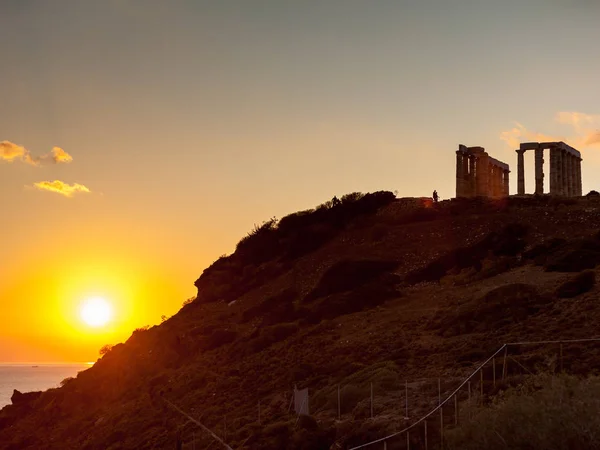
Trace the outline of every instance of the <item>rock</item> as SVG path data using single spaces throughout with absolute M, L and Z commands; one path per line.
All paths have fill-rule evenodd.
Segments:
M 572 298 L 588 291 L 595 285 L 595 274 L 592 270 L 587 270 L 573 277 L 557 288 L 556 295 L 560 298 Z
M 13 405 L 28 405 L 37 399 L 41 395 L 41 391 L 22 393 L 15 389 L 11 397 L 11 401 Z

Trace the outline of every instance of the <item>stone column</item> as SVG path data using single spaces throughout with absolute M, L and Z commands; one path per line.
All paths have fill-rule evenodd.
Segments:
M 463 196 L 468 197 L 472 196 L 470 178 L 471 176 L 469 172 L 469 158 L 468 154 L 462 154 L 462 161 L 463 183 Z
M 482 153 L 477 156 L 476 175 L 476 196 L 485 196 L 489 195 L 489 158 L 487 154 Z
M 566 196 L 570 197 L 573 195 L 572 190 L 573 183 L 572 176 L 572 154 L 569 152 L 565 152 L 565 168 L 566 178 L 565 176 Z
M 497 174 L 497 196 L 500 198 L 504 197 L 503 173 L 503 170 L 500 166 L 496 168 Z
M 456 153 L 456 197 L 458 198 L 464 196 L 464 191 L 465 175 L 463 171 L 463 158 L 465 157 L 459 149 Z
M 469 196 L 472 197 L 476 195 L 476 158 L 472 155 L 468 155 L 469 173 L 468 188 Z
M 566 158 L 567 160 L 566 151 L 561 149 L 560 152 L 560 177 L 561 181 L 560 183 L 561 195 L 566 196 L 568 195 L 567 183 Z
M 576 172 L 577 180 L 576 178 L 577 193 L 578 197 L 583 195 L 582 188 L 582 180 L 581 167 L 581 163 L 582 159 L 580 158 L 576 158 L 576 168 L 577 168 Z
M 517 183 L 518 183 L 517 192 L 518 195 L 525 195 L 525 181 L 524 160 L 524 156 L 525 150 L 519 150 L 516 150 L 518 157 L 517 167 L 518 173 L 517 178 L 518 176 Z
M 535 193 L 539 195 L 544 194 L 544 180 L 543 165 L 544 161 L 543 156 L 543 149 L 538 147 L 535 151 Z
M 557 161 L 558 159 L 557 154 L 558 150 L 554 147 L 549 148 L 550 155 L 549 159 L 550 163 L 550 194 L 554 196 L 559 195 L 558 190 L 558 180 Z
M 510 193 L 509 182 L 509 175 L 510 171 L 508 170 L 504 170 L 503 173 L 503 197 L 508 197 Z
M 564 165 L 563 150 L 557 147 L 555 150 L 556 156 L 555 154 L 556 160 L 556 170 L 555 168 L 557 179 L 557 195 L 563 196 L 565 195 L 564 182 L 564 174 L 563 169 Z

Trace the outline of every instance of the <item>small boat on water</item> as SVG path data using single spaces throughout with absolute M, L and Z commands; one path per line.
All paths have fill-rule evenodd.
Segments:
M 32 368 L 37 368 L 40 366 L 34 365 L 33 364 Z

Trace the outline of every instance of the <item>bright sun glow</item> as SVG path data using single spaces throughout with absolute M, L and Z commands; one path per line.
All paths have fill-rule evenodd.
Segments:
M 87 325 L 94 327 L 100 327 L 105 325 L 111 320 L 112 313 L 110 304 L 104 299 L 99 297 L 95 297 L 86 300 L 83 304 L 80 312 L 81 318 Z

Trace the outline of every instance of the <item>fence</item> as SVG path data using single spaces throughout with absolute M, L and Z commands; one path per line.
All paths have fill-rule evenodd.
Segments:
M 347 450 L 356 450 L 364 448 L 402 449 L 435 448 L 443 448 L 444 436 L 444 430 L 449 426 L 458 426 L 460 415 L 460 407 L 466 399 L 468 407 L 474 400 L 484 402 L 485 394 L 492 392 L 496 388 L 498 381 L 504 381 L 508 374 L 513 375 L 526 373 L 533 374 L 537 367 L 531 367 L 531 362 L 539 361 L 540 357 L 556 356 L 547 360 L 554 365 L 554 369 L 558 368 L 562 372 L 565 367 L 565 346 L 576 344 L 590 344 L 600 342 L 600 338 L 508 343 L 503 345 L 491 356 L 480 365 L 467 377 L 448 396 L 429 412 L 408 426 L 398 431 L 358 446 L 351 447 Z M 509 353 L 510 349 L 517 349 L 524 347 L 553 347 L 553 355 L 536 353 L 524 353 L 520 351 Z M 452 410 L 449 415 L 448 409 Z
M 347 441 L 343 447 L 349 450 L 368 449 L 414 449 L 432 449 L 443 448 L 445 430 L 457 426 L 464 418 L 461 414 L 461 408 L 484 403 L 487 397 L 492 395 L 505 385 L 507 377 L 534 374 L 540 371 L 586 373 L 586 365 L 577 365 L 582 347 L 589 353 L 589 346 L 600 343 L 600 338 L 505 343 L 487 359 L 464 377 L 427 378 L 415 380 L 404 380 L 401 384 L 385 382 L 385 364 L 371 366 L 369 372 L 360 371 L 347 378 L 348 383 L 329 386 L 310 394 L 311 414 L 322 419 L 356 421 L 358 426 L 362 423 L 374 423 L 378 418 L 398 424 L 398 430 L 364 443 Z M 180 414 L 186 417 L 193 427 L 188 427 L 182 449 L 196 449 L 197 440 L 199 449 L 206 445 L 207 437 L 214 444 L 213 448 L 232 448 L 227 445 L 227 417 L 217 420 L 212 431 L 173 403 L 167 402 Z M 294 393 L 290 391 L 288 400 L 276 407 L 262 403 L 259 399 L 254 405 L 256 424 L 263 425 L 270 422 L 271 417 L 293 412 Z M 199 426 L 205 432 L 195 432 Z

